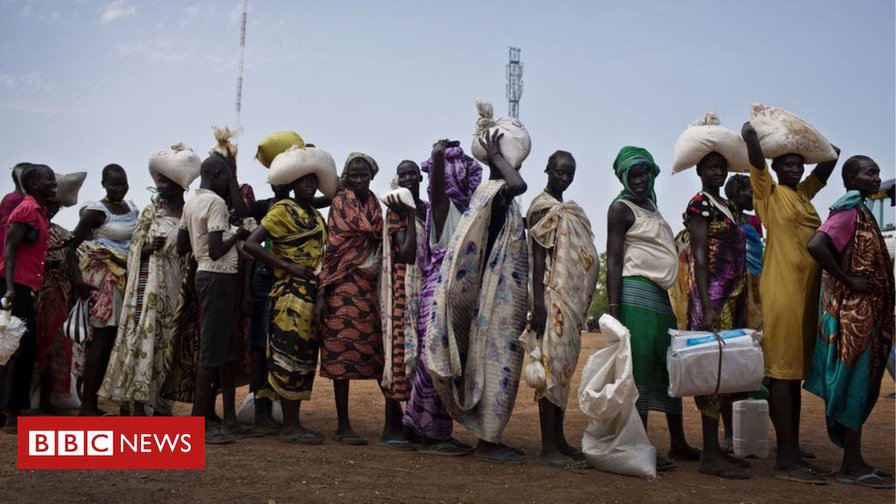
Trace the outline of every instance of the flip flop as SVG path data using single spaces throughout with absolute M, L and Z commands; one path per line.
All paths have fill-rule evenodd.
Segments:
M 447 442 L 451 443 L 454 446 L 458 448 L 463 450 L 468 453 L 471 453 L 476 450 L 473 446 L 463 442 L 455 438 L 450 438 Z
M 585 456 L 583 451 L 579 449 L 577 449 L 569 453 L 565 453 L 566 456 L 576 461 L 581 461 L 585 460 Z
M 525 456 L 526 454 L 525 450 L 522 449 L 509 446 L 503 443 L 499 443 L 499 446 L 502 448 L 519 456 Z
M 836 474 L 833 469 L 827 468 L 815 464 L 807 463 L 804 466 L 810 471 L 819 476 L 824 477 L 828 477 L 833 476 Z
M 522 464 L 526 462 L 525 457 L 511 450 L 504 450 L 499 452 L 490 454 L 484 454 L 476 453 L 474 456 L 475 459 L 485 462 L 499 464 L 505 464 L 509 465 L 514 464 Z
M 812 485 L 827 485 L 827 480 L 807 468 L 802 467 L 795 469 L 776 473 L 774 477 L 777 479 Z
M 859 476 L 852 476 L 843 474 L 839 474 L 836 479 L 840 483 L 861 486 L 868 488 L 881 489 L 890 489 L 894 488 L 894 481 L 892 477 L 888 478 L 882 476 L 874 470 L 866 474 Z
M 205 436 L 205 445 L 215 445 L 232 444 L 237 440 L 231 436 L 217 432 L 207 432 Z
M 310 431 L 305 432 L 300 432 L 285 436 L 279 436 L 278 440 L 284 443 L 291 444 L 295 444 L 309 446 L 314 446 L 323 444 L 323 436 L 317 433 Z
M 357 446 L 363 446 L 368 444 L 368 441 L 364 438 L 356 434 L 335 434 L 333 439 L 338 442 L 346 445 Z
M 750 472 L 742 468 L 734 466 L 726 467 L 708 467 L 701 464 L 697 467 L 699 472 L 705 474 L 715 476 L 726 479 L 740 480 L 752 478 Z
M 434 444 L 427 447 L 421 447 L 418 451 L 418 453 L 426 455 L 443 456 L 461 456 L 469 454 L 474 449 L 471 447 L 467 448 L 461 447 L 450 441 L 445 441 Z
M 262 437 L 268 434 L 264 432 L 241 424 L 235 428 L 231 430 L 226 430 L 222 429 L 222 434 L 239 438 L 251 438 Z
M 667 453 L 667 457 L 675 461 L 684 461 L 688 462 L 693 461 L 699 461 L 701 454 L 701 450 L 693 447 L 689 447 L 685 450 L 671 450 Z
M 657 456 L 656 459 L 656 469 L 658 472 L 662 472 L 674 470 L 676 466 L 675 462 L 669 459 L 663 457 Z
M 417 451 L 417 446 L 410 441 L 402 439 L 390 439 L 388 440 L 382 440 L 378 443 L 378 447 L 379 446 L 387 448 L 398 451 L 402 451 L 406 452 L 411 451 Z
M 558 468 L 565 468 L 574 467 L 578 462 L 567 455 L 559 455 L 547 458 L 540 458 L 539 463 L 546 466 Z

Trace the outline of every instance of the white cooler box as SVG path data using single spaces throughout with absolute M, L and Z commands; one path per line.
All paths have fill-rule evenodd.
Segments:
M 718 333 L 694 331 L 668 330 L 673 339 L 667 352 L 667 367 L 670 381 L 669 395 L 673 397 L 701 396 L 719 393 L 736 393 L 751 392 L 759 389 L 764 379 L 764 360 L 760 342 L 763 334 L 750 329 L 737 329 Z

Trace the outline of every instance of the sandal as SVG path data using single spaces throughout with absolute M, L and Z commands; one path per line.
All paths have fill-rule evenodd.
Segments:
M 854 476 L 842 474 L 839 474 L 836 479 L 840 483 L 861 486 L 868 488 L 881 489 L 890 489 L 894 488 L 894 481 L 892 477 L 886 478 L 888 477 L 882 476 L 877 470 L 873 470 L 870 472 L 860 476 Z
M 417 450 L 417 446 L 408 440 L 400 439 L 391 439 L 385 440 L 386 439 L 379 441 L 378 446 L 387 448 L 398 451 L 404 451 L 404 452 Z
M 670 471 L 675 469 L 676 463 L 673 461 L 660 456 L 656 456 L 656 471 L 661 472 Z
M 500 464 L 522 464 L 526 462 L 526 458 L 523 456 L 515 452 L 507 449 L 501 451 L 487 454 L 477 453 L 473 456 L 478 460 L 491 463 Z
M 231 444 L 236 441 L 234 437 L 224 434 L 217 432 L 206 432 L 205 439 L 205 445 L 216 445 Z
M 338 433 L 334 435 L 333 439 L 338 442 L 346 445 L 357 446 L 363 446 L 368 444 L 368 441 L 364 438 L 354 433 L 350 434 L 338 434 Z
M 547 466 L 557 468 L 568 468 L 575 467 L 579 462 L 570 457 L 562 454 L 546 458 L 543 457 L 539 459 L 539 464 Z
M 265 436 L 268 433 L 240 424 L 237 427 L 232 429 L 222 428 L 222 434 L 240 438 L 252 438 Z
M 449 440 L 450 441 L 442 441 L 426 447 L 421 447 L 418 451 L 418 453 L 426 455 L 445 456 L 461 456 L 469 454 L 474 449 L 471 447 L 461 447 Z
M 314 446 L 323 444 L 323 436 L 312 431 L 306 431 L 278 437 L 278 440 L 284 443 L 291 444 L 295 444 L 307 446 Z
M 804 467 L 776 473 L 774 477 L 777 479 L 812 485 L 826 485 L 828 481 L 809 469 Z
M 705 474 L 715 476 L 726 479 L 739 480 L 752 478 L 750 472 L 747 470 L 730 463 L 729 464 L 713 465 L 705 465 L 702 463 L 698 465 L 698 472 Z

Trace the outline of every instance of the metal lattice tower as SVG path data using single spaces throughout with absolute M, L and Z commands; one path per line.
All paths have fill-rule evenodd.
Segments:
M 509 62 L 506 67 L 507 81 L 506 93 L 509 101 L 509 116 L 515 118 L 519 118 L 519 102 L 523 92 L 523 83 L 522 78 L 523 70 L 523 66 L 520 59 L 520 49 L 516 47 L 509 47 Z

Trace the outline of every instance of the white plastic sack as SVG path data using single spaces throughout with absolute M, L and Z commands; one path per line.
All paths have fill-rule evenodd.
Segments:
M 240 406 L 237 412 L 237 418 L 240 423 L 247 425 L 253 425 L 255 416 L 254 401 L 254 393 L 250 392 L 246 397 Z M 279 400 L 274 400 L 272 408 L 272 417 L 276 423 L 282 424 L 283 420 L 281 404 Z
M 11 314 L 11 310 L 4 310 L 0 309 L 0 365 L 6 365 L 9 360 L 19 347 L 20 340 L 27 329 L 25 322 Z
M 191 149 L 182 143 L 173 144 L 170 149 L 160 151 L 152 155 L 149 162 L 149 170 L 151 177 L 155 180 L 161 175 L 173 181 L 185 190 L 200 175 L 201 161 L 198 155 Z
M 546 380 L 546 373 L 544 365 L 542 361 L 541 341 L 537 339 L 536 331 L 529 329 L 523 332 L 519 338 L 519 340 L 524 350 L 529 357 L 529 362 L 524 366 L 522 374 L 524 379 L 528 386 L 536 390 L 543 391 L 547 385 Z
M 405 205 L 415 209 L 416 203 L 410 190 L 403 187 L 400 187 L 381 194 L 379 196 L 380 201 L 385 205 L 390 196 L 397 196 L 399 201 Z
M 78 298 L 69 313 L 63 325 L 63 332 L 74 344 L 82 344 L 87 340 L 89 332 L 88 318 L 89 308 L 89 298 Z
M 748 329 L 720 332 L 724 343 L 721 351 L 715 336 L 710 332 L 669 330 L 673 340 L 667 352 L 667 367 L 670 381 L 669 396 L 680 397 L 711 395 L 715 393 L 734 393 L 751 392 L 759 389 L 764 378 L 764 359 L 760 343 L 763 333 Z M 721 354 L 721 377 L 719 371 L 719 362 Z
M 510 117 L 495 119 L 492 105 L 485 101 L 477 100 L 476 105 L 479 115 L 473 137 L 471 149 L 474 158 L 483 163 L 488 164 L 487 153 L 479 141 L 486 134 L 491 135 L 495 128 L 504 134 L 499 143 L 503 156 L 514 169 L 519 169 L 531 151 L 531 139 L 526 129 L 517 119 Z
M 275 157 L 271 163 L 268 175 L 268 183 L 276 185 L 290 184 L 308 174 L 315 174 L 318 180 L 320 192 L 329 198 L 335 197 L 338 186 L 338 179 L 335 162 L 332 156 L 327 152 L 315 147 L 301 147 L 293 146 Z
M 85 181 L 87 174 L 86 172 L 77 172 L 69 174 L 56 174 L 57 190 L 55 201 L 61 205 L 66 207 L 70 207 L 77 204 L 79 191 Z
M 591 418 L 583 436 L 582 447 L 587 461 L 597 469 L 613 473 L 650 478 L 656 478 L 656 450 L 651 444 L 635 407 L 639 395 L 634 381 L 629 331 L 617 320 L 606 313 L 599 320 L 602 335 L 607 345 L 591 354 L 584 367 L 578 392 L 580 409 Z
M 753 103 L 750 123 L 756 131 L 765 157 L 769 159 L 773 159 L 786 154 L 798 154 L 803 156 L 805 164 L 814 164 L 832 160 L 838 157 L 836 152 L 825 137 L 807 122 L 801 118 L 783 109 Z
M 76 377 L 72 373 L 71 378 L 69 391 L 66 393 L 61 393 L 51 392 L 50 397 L 50 401 L 51 405 L 59 409 L 68 410 L 76 409 L 80 408 L 81 404 L 76 388 Z M 41 393 L 40 384 L 40 371 L 36 367 L 32 380 L 32 387 L 30 396 L 33 407 L 37 407 L 40 403 L 40 397 Z
M 672 171 L 676 173 L 694 166 L 707 155 L 713 152 L 719 153 L 727 160 L 729 167 L 729 172 L 744 172 L 749 171 L 749 160 L 746 145 L 741 135 L 720 125 L 720 121 L 715 113 L 706 113 L 704 117 L 688 126 L 676 141 L 673 152 L 674 161 Z

